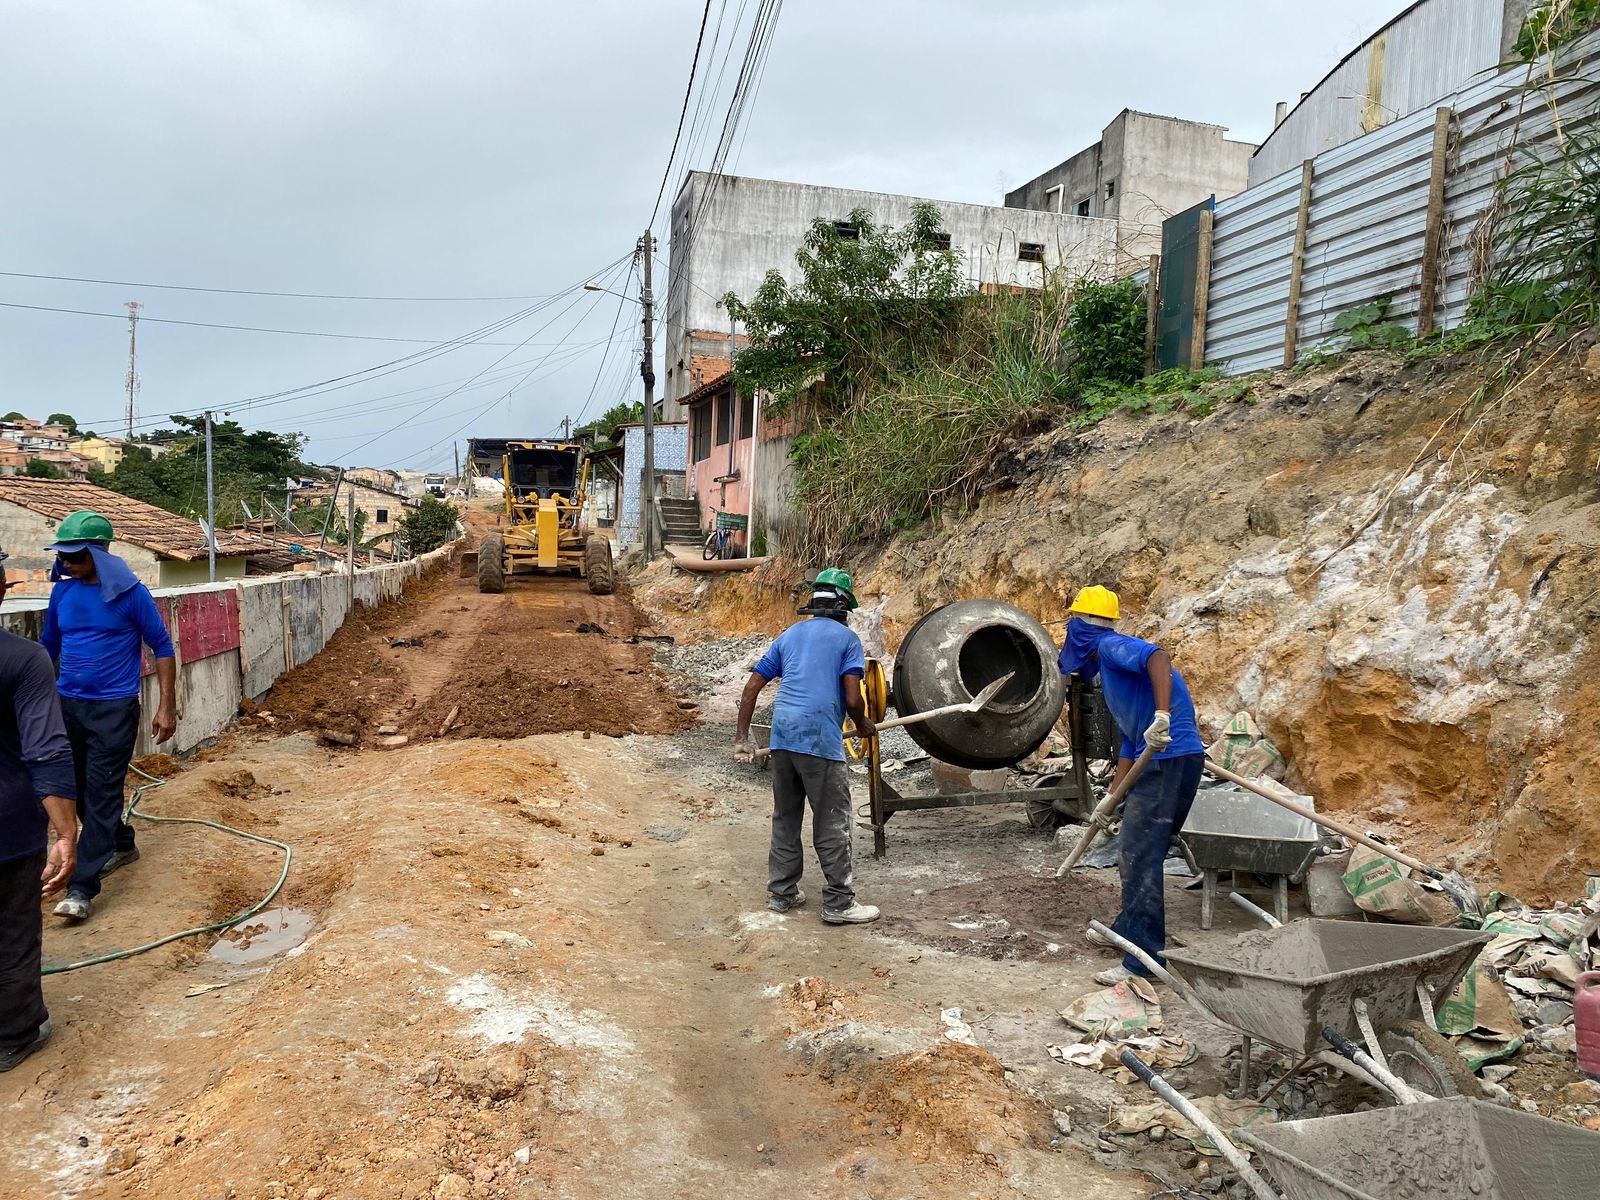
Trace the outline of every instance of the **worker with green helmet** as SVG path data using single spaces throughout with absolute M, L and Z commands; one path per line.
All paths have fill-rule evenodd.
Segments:
M 806 618 L 780 634 L 753 668 L 742 694 L 735 731 L 735 758 L 751 762 L 755 752 L 749 729 L 761 691 L 774 679 L 782 679 L 773 710 L 770 745 L 774 806 L 768 868 L 768 909 L 784 914 L 805 904 L 806 896 L 799 886 L 804 864 L 801 836 L 807 802 L 811 807 L 813 844 L 824 876 L 822 920 L 830 924 L 861 924 L 879 919 L 879 908 L 858 903 L 854 892 L 851 804 L 842 733 L 843 719 L 848 712 L 860 737 L 875 737 L 875 728 L 867 714 L 861 686 L 867 664 L 861 640 L 847 625 L 848 614 L 858 606 L 850 576 L 840 568 L 827 568 L 816 575 L 808 603 L 799 610 Z
M 1062 675 L 1101 680 L 1103 696 L 1122 738 L 1113 787 L 1120 783 L 1148 748 L 1150 756 L 1124 799 L 1119 865 L 1122 887 L 1122 908 L 1111 928 L 1159 961 L 1165 948 L 1164 863 L 1172 837 L 1183 825 L 1198 790 L 1204 758 L 1194 707 L 1184 679 L 1161 646 L 1115 631 L 1121 604 L 1116 592 L 1097 584 L 1080 589 L 1072 603 L 1066 639 L 1057 662 Z M 1109 986 L 1148 970 L 1131 954 L 1121 963 L 1095 975 L 1097 982 Z M 1108 941 L 1091 929 L 1086 936 L 1092 944 L 1106 946 Z
M 55 914 L 77 922 L 87 918 L 105 875 L 139 858 L 134 832 L 123 816 L 125 778 L 141 728 L 142 647 L 148 647 L 155 661 L 160 700 L 150 727 L 153 743 L 168 741 L 176 731 L 176 661 L 171 638 L 152 597 L 124 560 L 109 551 L 114 528 L 101 513 L 81 509 L 62 518 L 49 549 L 56 553 L 52 589 L 40 641 L 56 662 L 58 691 L 77 770 L 79 816 L 82 823 L 76 868 L 64 899 L 55 907 Z

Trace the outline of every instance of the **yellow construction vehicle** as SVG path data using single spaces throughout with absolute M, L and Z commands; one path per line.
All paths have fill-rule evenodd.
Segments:
M 610 595 L 614 587 L 611 544 L 605 536 L 587 531 L 581 521 L 589 475 L 589 464 L 578 443 L 553 441 L 507 441 L 503 457 L 504 511 L 501 527 L 486 534 L 479 545 L 477 575 L 480 593 L 503 593 L 507 579 L 521 572 L 570 571 L 587 580 L 591 594 Z

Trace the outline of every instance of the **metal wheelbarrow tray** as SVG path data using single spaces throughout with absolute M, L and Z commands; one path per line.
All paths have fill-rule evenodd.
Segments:
M 1470 930 L 1308 919 L 1273 929 L 1246 933 L 1225 945 L 1198 952 L 1166 951 L 1168 969 L 1180 977 L 1219 1020 L 1246 1034 L 1302 1056 L 1313 1055 L 1322 1044 L 1322 1029 L 1327 1025 L 1356 1040 L 1361 1037 L 1355 1015 L 1355 1000 L 1364 1000 L 1374 1025 L 1381 1031 L 1419 1013 L 1418 985 L 1441 997 L 1451 992 L 1493 934 Z
M 1315 823 L 1247 792 L 1218 788 L 1201 788 L 1179 835 L 1196 870 L 1248 871 L 1254 874 L 1299 877 L 1320 845 L 1321 834 Z
M 1343 1115 L 1287 1122 L 1238 1130 L 1237 1136 L 1257 1151 L 1288 1200 L 1591 1200 L 1600 1194 L 1600 1134 L 1476 1099 L 1458 1098 Z

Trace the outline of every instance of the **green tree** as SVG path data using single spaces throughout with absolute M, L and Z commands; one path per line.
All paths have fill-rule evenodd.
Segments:
M 116 473 L 94 473 L 92 477 L 99 485 L 182 515 L 196 517 L 205 515 L 205 455 L 203 418 L 174 416 L 176 428 L 159 430 L 147 437 L 149 443 L 170 447 L 164 455 L 156 456 L 147 445 L 129 443 Z M 221 527 L 243 520 L 245 504 L 255 505 L 261 492 L 281 490 L 285 478 L 307 473 L 299 457 L 303 439 L 297 434 L 282 434 L 269 431 L 246 431 L 236 421 L 226 420 L 213 425 L 213 451 L 217 520 Z
M 64 478 L 63 472 L 53 464 L 38 458 L 30 458 L 26 464 L 24 474 L 30 477 L 54 479 Z
M 455 507 L 433 496 L 424 496 L 418 506 L 399 523 L 397 536 L 413 555 L 421 555 L 439 548 L 455 538 L 458 515 Z
M 46 419 L 45 424 L 65 426 L 70 435 L 76 437 L 79 431 L 75 418 L 68 414 L 62 413 L 52 413 Z
M 1130 277 L 1105 284 L 1082 279 L 1074 292 L 1062 341 L 1072 382 L 1082 385 L 1095 380 L 1131 385 L 1143 376 L 1146 363 L 1145 345 L 1147 313 L 1144 289 Z
M 631 402 L 623 402 L 615 405 L 599 417 L 572 430 L 572 437 L 576 440 L 590 440 L 591 452 L 607 449 L 612 445 L 609 436 L 612 430 L 621 424 L 643 421 L 643 399 Z
M 0 419 L 9 422 L 20 421 L 26 419 L 25 414 L 15 410 L 12 410 L 4 415 L 4 417 Z
M 915 204 L 910 222 L 901 228 L 878 224 L 868 210 L 856 209 L 845 222 L 814 221 L 795 260 L 801 280 L 793 285 L 773 269 L 748 302 L 729 292 L 724 301 L 730 316 L 745 325 L 750 344 L 735 359 L 738 388 L 766 390 L 780 409 L 820 378 L 829 390 L 850 399 L 884 376 L 939 356 L 959 320 L 960 301 L 968 291 L 961 269 L 961 253 L 950 249 L 938 209 L 929 202 Z

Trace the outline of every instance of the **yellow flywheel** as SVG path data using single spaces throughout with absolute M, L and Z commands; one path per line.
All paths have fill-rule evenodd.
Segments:
M 862 683 L 862 694 L 868 718 L 875 723 L 884 720 L 887 712 L 888 688 L 886 676 L 881 661 L 868 657 Z M 868 740 L 851 736 L 855 725 L 847 715 L 842 726 L 846 753 L 851 759 L 860 760 L 868 755 Z

